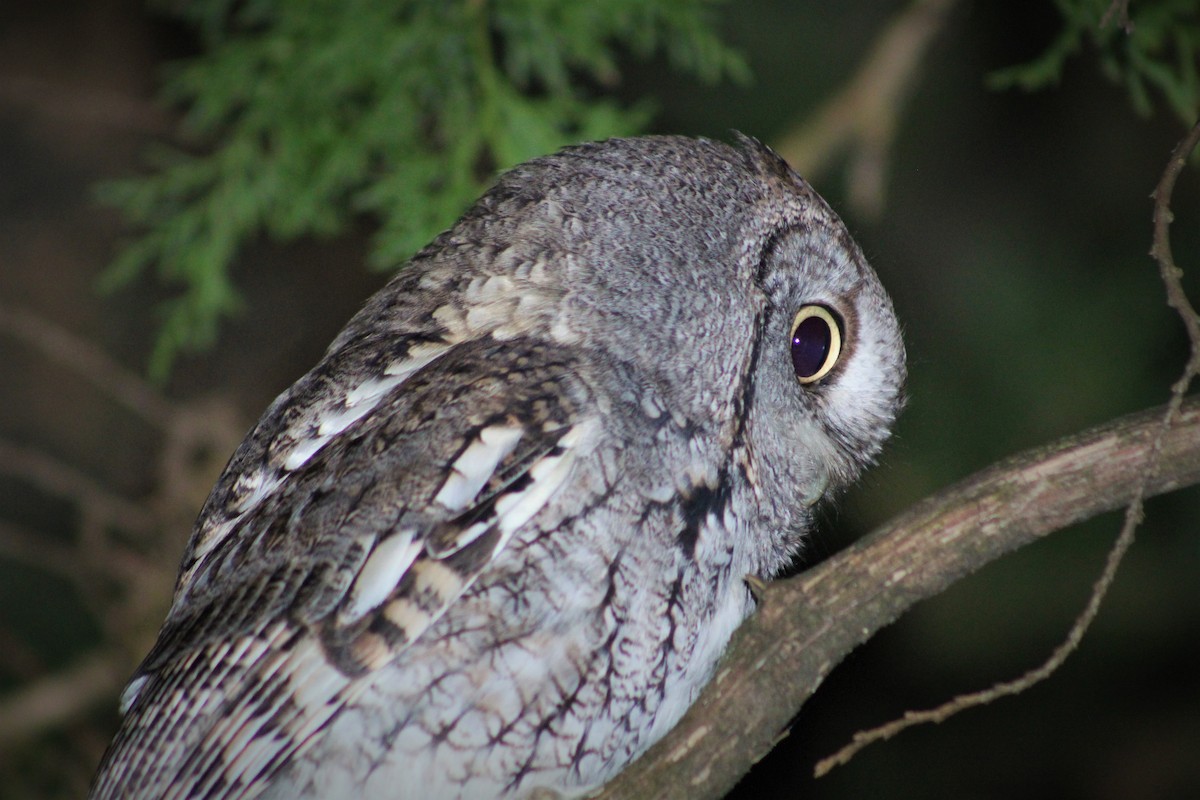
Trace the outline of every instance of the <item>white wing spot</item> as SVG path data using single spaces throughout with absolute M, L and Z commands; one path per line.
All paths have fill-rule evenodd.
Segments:
M 385 378 L 369 378 L 350 388 L 340 402 L 319 411 L 315 419 L 316 435 L 298 441 L 283 462 L 283 469 L 290 471 L 298 469 L 333 438 L 373 410 L 390 391 L 449 350 L 453 345 L 426 343 L 412 348 L 404 359 L 391 363 L 384 371 Z
M 207 555 L 220 545 L 233 530 L 244 515 L 272 493 L 281 482 L 275 474 L 268 475 L 260 469 L 238 480 L 239 489 L 249 489 L 250 493 L 232 508 L 233 516 L 203 532 L 192 554 L 193 565 L 182 574 L 179 581 L 179 591 L 183 591 L 188 586 Z
M 331 435 L 327 435 L 304 440 L 296 445 L 283 463 L 283 469 L 293 471 L 298 469 L 326 444 Z
M 491 426 L 481 430 L 477 439 L 458 458 L 451 467 L 451 473 L 434 499 L 449 510 L 458 511 L 466 507 L 477 495 L 502 460 L 514 450 L 523 433 L 523 428 L 508 426 Z
M 657 397 L 652 393 L 647 391 L 641 395 L 640 401 L 640 405 L 644 413 L 651 419 L 658 419 L 663 413 L 663 408 Z
M 132 680 L 123 691 L 120 697 L 119 709 L 121 715 L 127 714 L 134 704 L 141 691 L 149 679 L 148 675 L 141 675 Z
M 299 469 L 332 439 L 376 407 L 387 393 L 451 349 L 455 342 L 423 343 L 410 349 L 405 358 L 389 364 L 383 374 L 388 377 L 365 380 L 348 390 L 343 400 L 315 412 L 315 419 L 308 418 L 292 427 L 281 436 L 295 436 L 297 432 L 316 423 L 316 435 L 298 440 L 282 461 L 282 469 L 289 472 Z M 232 509 L 234 516 L 200 534 L 192 556 L 194 564 L 180 577 L 178 594 L 185 592 L 204 560 L 237 526 L 242 518 L 272 494 L 283 481 L 280 471 L 258 469 L 237 478 L 236 493 L 245 495 Z
M 467 310 L 465 322 L 472 331 L 490 331 L 511 318 L 516 302 L 494 302 L 471 307 Z
M 432 557 L 440 559 L 446 558 L 458 552 L 487 531 L 493 523 L 490 518 L 473 524 L 460 532 L 449 542 L 443 545 L 439 545 L 436 549 L 427 545 L 427 551 Z
M 233 489 L 235 496 L 241 496 L 240 500 L 232 509 L 239 513 L 249 506 L 254 504 L 260 499 L 260 495 L 266 475 L 265 471 L 261 469 L 256 469 L 250 472 L 239 475 Z
M 400 382 L 402 378 L 389 374 L 387 378 L 367 380 L 350 390 L 345 397 L 345 405 L 349 408 L 356 407 L 367 401 L 377 400 Z
M 336 435 L 347 428 L 367 413 L 377 404 L 383 393 L 381 390 L 377 395 L 366 398 L 375 402 L 361 403 L 329 415 L 320 417 L 317 428 L 318 440 L 326 440 Z M 386 381 L 378 381 L 375 388 L 390 387 L 400 383 L 393 378 Z M 290 458 L 295 458 L 294 452 Z
M 489 302 L 493 302 L 511 297 L 515 288 L 513 280 L 505 275 L 494 275 L 484 279 L 475 279 L 469 284 L 465 293 L 465 298 L 468 302 L 473 304 Z
M 435 360 L 448 351 L 455 344 L 452 342 L 443 344 L 435 343 L 425 343 L 412 348 L 405 359 L 394 362 L 385 369 L 385 374 L 397 376 L 402 380 L 406 379 L 414 373 Z
M 540 511 L 564 482 L 579 454 L 582 441 L 592 433 L 595 423 L 590 421 L 572 427 L 558 442 L 563 451 L 561 455 L 543 457 L 530 468 L 529 474 L 533 481 L 530 487 L 521 492 L 508 494 L 500 498 L 496 503 L 497 523 L 502 535 L 501 547 L 514 532 Z
M 351 589 L 349 602 L 339 614 L 339 621 L 344 623 L 358 620 L 366 613 L 380 605 L 394 589 L 422 549 L 422 543 L 414 540 L 414 531 L 405 529 L 377 543 L 361 568 Z
M 566 476 L 571 461 L 561 456 L 543 457 L 529 473 L 535 480 L 530 488 L 522 492 L 503 496 L 496 503 L 499 528 L 506 537 L 523 525 L 541 509 Z

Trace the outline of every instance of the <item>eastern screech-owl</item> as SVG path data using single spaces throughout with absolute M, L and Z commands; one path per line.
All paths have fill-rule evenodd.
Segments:
M 519 797 L 538 789 L 574 797 L 605 782 L 671 728 L 705 684 L 732 632 L 754 607 L 746 577 L 774 577 L 800 548 L 817 501 L 855 478 L 878 452 L 901 405 L 905 353 L 889 299 L 842 223 L 816 193 L 769 149 L 746 137 L 735 146 L 676 137 L 647 137 L 581 145 L 515 168 L 409 264 L 350 321 L 315 368 L 277 398 L 234 454 L 197 520 L 166 623 L 123 697 L 125 719 L 93 785 L 95 798 L 464 798 Z

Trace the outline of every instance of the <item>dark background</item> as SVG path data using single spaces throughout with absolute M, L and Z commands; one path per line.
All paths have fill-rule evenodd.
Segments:
M 962 2 L 937 38 L 904 112 L 889 165 L 886 204 L 876 220 L 849 208 L 842 170 L 809 176 L 846 221 L 894 297 L 910 347 L 910 403 L 880 467 L 828 512 L 810 550 L 810 561 L 826 556 L 916 500 L 1011 453 L 1166 400 L 1186 357 L 1186 341 L 1149 260 L 1151 192 L 1184 125 L 1163 108 L 1149 119 L 1136 115 L 1123 91 L 1103 78 L 1086 47 L 1055 89 L 1034 95 L 985 89 L 987 73 L 1038 55 L 1060 25 L 1052 4 Z M 1005 558 L 916 609 L 847 658 L 799 715 L 788 738 L 740 786 L 739 797 L 1183 798 L 1200 796 L 1200 493 L 1192 489 L 1147 503 L 1147 520 L 1093 629 L 1060 673 L 1030 691 L 869 748 L 848 765 L 815 782 L 811 766 L 863 728 L 1020 674 L 1044 660 L 1082 608 L 1121 520 L 1109 514 Z M 30 311 L 89 341 L 132 370 L 144 370 L 165 290 L 150 280 L 104 297 L 95 282 L 124 233 L 120 219 L 90 198 L 93 182 L 136 172 L 145 144 L 171 136 L 173 117 L 151 100 L 161 64 L 194 48 L 188 33 L 126 0 L 6 0 L 0 8 L 0 303 Z M 731 128 L 776 141 L 842 85 L 902 3 L 752 1 L 721 7 L 722 30 L 750 61 L 756 79 L 748 86 L 703 87 L 657 64 L 629 64 L 620 92 L 657 98 L 656 130 L 727 138 Z M 218 397 L 247 427 L 272 398 L 311 365 L 348 316 L 385 278 L 362 267 L 370 222 L 333 241 L 251 245 L 235 271 L 247 303 L 210 354 L 181 360 L 164 393 L 180 403 Z M 0 440 L 69 464 L 112 492 L 138 502 L 154 496 L 160 433 L 27 343 L 0 331 Z M 85 657 L 104 640 L 86 599 L 61 577 L 13 556 L 0 525 L 0 699 Z M 0 797 L 79 797 L 116 720 L 114 695 L 34 739 L 0 742 Z M 0 520 L 63 544 L 76 535 L 79 513 L 12 462 L 0 466 Z M 1200 172 L 1189 169 L 1175 194 L 1174 254 L 1184 269 L 1200 270 Z M 186 525 L 172 532 L 167 572 L 182 550 Z M 211 480 L 228 451 L 198 458 Z

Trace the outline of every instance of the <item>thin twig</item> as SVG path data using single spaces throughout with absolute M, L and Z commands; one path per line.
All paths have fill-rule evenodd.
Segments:
M 128 667 L 126 655 L 116 652 L 96 652 L 67 669 L 44 678 L 0 699 L 0 746 L 25 739 L 74 718 L 103 700 L 112 698 L 118 689 Z
M 1182 377 L 1172 387 L 1171 397 L 1145 459 L 1142 476 L 1126 509 L 1121 530 L 1085 608 L 1074 622 L 1067 636 L 1044 663 L 1015 680 L 998 683 L 988 689 L 959 696 L 933 709 L 906 712 L 903 717 L 869 730 L 856 733 L 850 743 L 817 764 L 814 770 L 815 777 L 822 777 L 835 767 L 846 764 L 856 753 L 871 743 L 888 739 L 905 729 L 918 724 L 939 723 L 963 710 L 1022 692 L 1053 674 L 1077 647 L 1093 621 L 1142 520 L 1146 487 L 1158 465 L 1164 439 L 1178 415 L 1185 394 L 1192 380 L 1200 371 L 1200 321 L 1181 285 L 1182 271 L 1174 262 L 1171 252 L 1168 229 L 1172 216 L 1170 201 L 1176 178 L 1200 140 L 1199 122 L 1176 147 L 1154 192 L 1154 233 L 1151 255 L 1157 260 L 1170 305 L 1180 314 L 1188 333 L 1191 353 Z
M 78 532 L 69 542 L 31 532 L 11 522 L 0 521 L 0 556 L 56 575 L 72 583 L 104 632 L 106 644 L 66 670 L 0 696 L 0 745 L 59 727 L 105 698 L 112 699 L 137 650 L 144 653 L 169 599 L 175 568 L 176 537 L 162 535 L 169 531 L 184 531 L 220 468 L 220 460 L 236 445 L 244 426 L 231 404 L 214 399 L 195 403 L 172 403 L 138 376 L 120 365 L 101 349 L 32 312 L 0 303 L 0 330 L 86 380 L 161 433 L 153 495 L 141 503 L 133 503 L 91 477 L 41 451 L 0 440 L 0 475 L 11 476 L 73 508 L 78 516 Z M 24 653 L 16 653 L 17 661 L 27 660 Z M 196 455 L 213 454 L 199 462 Z
M 149 384 L 134 373 L 117 364 L 110 356 L 93 343 L 77 337 L 31 312 L 0 303 L 0 329 L 17 338 L 86 379 L 107 395 L 160 429 L 168 429 L 174 417 L 172 406 Z
M 68 544 L 49 540 L 46 536 L 29 531 L 22 526 L 6 521 L 0 520 L 0 558 L 29 565 L 71 581 L 78 581 L 84 572 L 93 568 L 81 559 L 76 548 Z
M 990 703 L 1000 698 L 1020 693 L 1051 676 L 1077 648 L 1095 618 L 1125 554 L 1133 542 L 1136 528 L 1140 522 L 1145 486 L 1143 482 L 1126 510 L 1124 523 L 1117 539 L 1109 553 L 1101 575 L 1094 585 L 1086 607 L 1076 619 L 1066 637 L 1054 650 L 1046 661 L 1015 680 L 997 683 L 985 690 L 960 695 L 933 709 L 905 712 L 903 717 L 868 730 L 855 733 L 851 741 L 832 755 L 820 760 L 814 768 L 814 777 L 823 777 L 835 767 L 845 765 L 861 750 L 872 743 L 889 739 L 907 728 L 920 724 L 939 723 L 966 709 Z M 1147 469 L 1151 469 L 1156 461 L 1164 428 L 1160 427 L 1159 434 L 1147 455 Z
M 1162 176 L 1153 194 L 1154 202 L 1154 238 L 1150 254 L 1159 265 L 1160 276 L 1166 288 L 1168 305 L 1177 311 L 1185 326 L 1191 347 L 1191 355 L 1184 376 L 1174 389 L 1175 395 L 1181 397 L 1186 390 L 1186 384 L 1200 371 L 1200 319 L 1182 287 L 1182 271 L 1174 261 L 1169 238 L 1169 227 L 1173 219 L 1170 202 L 1176 181 L 1188 158 L 1200 143 L 1200 121 L 1174 149 Z M 1178 406 L 1182 399 L 1175 399 L 1173 405 Z
M 853 153 L 849 168 L 849 201 L 861 214 L 877 215 L 883 207 L 889 153 L 904 103 L 916 82 L 922 58 L 945 22 L 955 0 L 915 0 L 910 6 L 893 20 L 878 38 L 856 74 L 799 127 L 781 138 L 775 145 L 780 154 L 802 174 L 808 176 L 823 170 L 840 154 L 849 150 Z
M 46 672 L 46 666 L 42 655 L 32 646 L 8 627 L 0 624 L 0 652 L 4 653 L 4 666 L 7 671 L 21 682 L 31 682 Z
M 28 482 L 49 495 L 73 502 L 95 514 L 108 524 L 120 527 L 131 532 L 146 534 L 156 529 L 158 521 L 154 515 L 138 504 L 129 501 L 107 490 L 94 480 L 68 465 L 39 451 L 0 440 L 0 474 L 6 474 Z
M 1120 26 L 1127 35 L 1132 34 L 1134 27 L 1128 13 L 1129 0 L 1113 0 L 1105 11 L 1100 20 L 1100 29 L 1106 28 L 1109 24 L 1115 20 L 1116 24 Z

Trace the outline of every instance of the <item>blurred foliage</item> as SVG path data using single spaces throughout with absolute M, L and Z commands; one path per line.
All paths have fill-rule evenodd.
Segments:
M 643 102 L 623 107 L 603 96 L 620 78 L 618 59 L 628 53 L 644 58 L 663 51 L 674 68 L 713 82 L 722 76 L 747 77 L 745 64 L 710 30 L 711 0 L 607 0 L 580 4 L 571 0 L 391 0 L 324 0 L 317 2 L 202 0 L 163 6 L 198 31 L 202 52 L 169 70 L 162 98 L 184 109 L 183 128 L 187 140 L 210 148 L 197 155 L 159 146 L 150 156 L 150 174 L 101 185 L 101 199 L 120 208 L 143 232 L 122 251 L 105 276 L 106 286 L 122 285 L 151 266 L 183 291 L 168 305 L 150 371 L 161 379 L 178 351 L 210 345 L 221 318 L 239 307 L 229 268 L 240 247 L 261 231 L 280 241 L 339 232 L 355 214 L 368 214 L 379 223 L 370 262 L 378 268 L 395 268 L 461 212 L 495 172 L 570 142 L 637 132 L 648 121 L 650 106 Z
M 1133 3 L 1127 0 L 1053 0 L 1063 19 L 1063 27 L 1043 53 L 1029 62 L 992 73 L 988 82 L 994 88 L 1019 87 L 1030 91 L 1057 85 L 1068 60 L 1083 49 L 1085 41 L 1090 42 L 1106 76 L 1127 88 L 1136 109 L 1145 116 L 1153 111 L 1152 88 L 1160 92 L 1167 103 L 1185 123 L 1191 124 L 1200 113 L 1200 81 L 1197 70 L 1197 53 L 1200 49 L 1200 8 L 1194 0 L 1161 0 Z
M 141 233 L 126 245 L 105 275 L 104 285 L 115 288 L 152 267 L 179 293 L 162 307 L 163 324 L 151 357 L 151 374 L 164 378 L 177 352 L 210 346 L 222 318 L 239 309 L 239 295 L 229 273 L 240 248 L 261 232 L 278 241 L 339 233 L 356 215 L 367 215 L 378 225 L 369 261 L 375 268 L 394 269 L 458 215 L 497 171 L 574 141 L 638 132 L 654 110 L 642 96 L 623 104 L 613 100 L 625 56 L 664 53 L 671 67 L 711 83 L 724 76 L 745 80 L 750 70 L 713 32 L 711 16 L 716 0 L 609 0 L 585 4 L 562 0 L 412 0 L 288 3 L 279 0 L 160 2 L 160 8 L 195 29 L 201 52 L 170 69 L 161 96 L 184 111 L 182 135 L 198 152 L 160 145 L 148 154 L 149 174 L 100 185 L 100 198 L 121 209 Z M 1152 88 L 1158 90 L 1181 118 L 1195 119 L 1200 102 L 1195 53 L 1200 45 L 1200 12 L 1193 0 L 1159 0 L 1128 5 L 1107 0 L 1054 0 L 1064 25 L 1042 53 L 1029 62 L 990 74 L 992 88 L 1041 89 L 1058 83 L 1068 60 L 1090 42 L 1105 73 L 1126 86 L 1137 109 L 1149 114 Z

